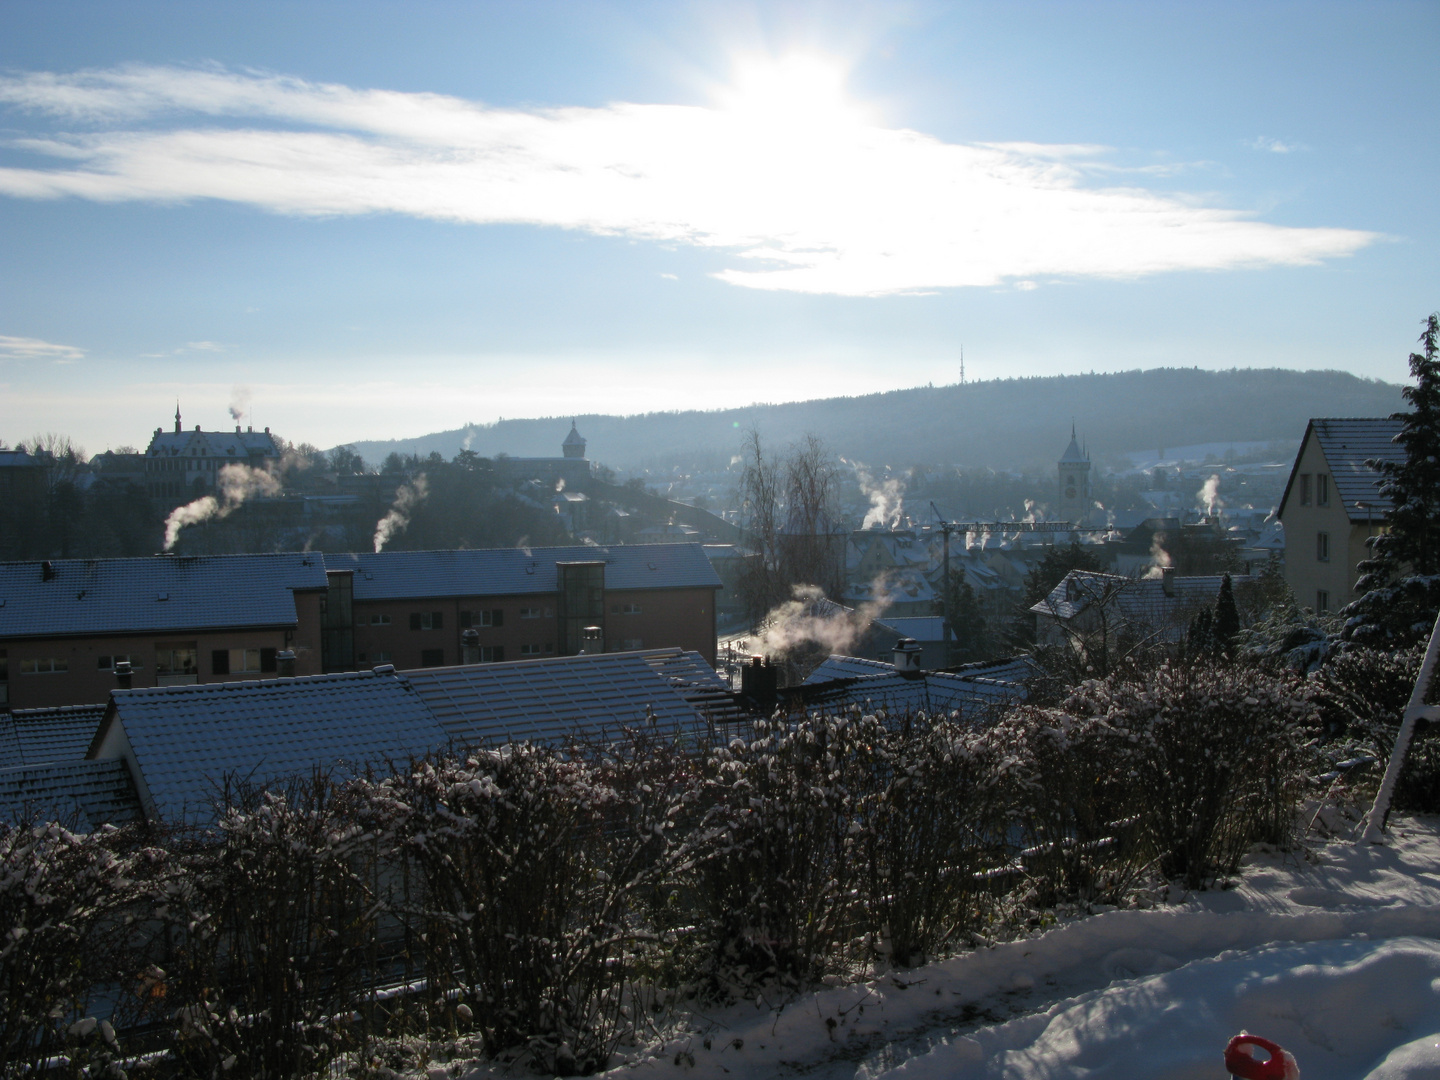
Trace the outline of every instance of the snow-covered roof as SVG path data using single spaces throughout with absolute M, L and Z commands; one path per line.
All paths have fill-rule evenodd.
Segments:
M 140 817 L 140 804 L 126 763 L 121 759 L 54 762 L 0 768 L 0 821 L 61 821 L 83 831 L 91 831 L 103 824 L 124 824 Z
M 83 759 L 105 711 L 105 705 L 82 705 L 19 710 L 0 714 L 0 762 L 9 765 L 34 765 Z
M 944 618 L 937 616 L 898 617 L 883 616 L 876 620 L 878 624 L 891 629 L 900 637 L 908 637 L 920 642 L 934 642 L 943 640 Z
M 670 736 L 705 735 L 707 714 L 716 715 L 731 705 L 723 683 L 698 654 L 676 648 L 401 671 L 387 665 L 368 671 L 293 678 L 115 691 L 89 752 L 93 758 L 128 757 L 135 761 L 142 802 L 163 820 L 204 819 L 226 780 L 262 785 L 307 773 L 318 765 L 351 774 L 366 765 L 400 762 L 451 746 L 496 745 L 520 740 L 613 739 L 628 727 L 650 726 Z
M 225 457 L 246 461 L 252 457 L 278 458 L 281 451 L 270 432 L 241 431 L 238 425 L 235 431 L 205 431 L 198 428 L 176 431 L 156 430 L 147 448 L 146 456 L 198 456 Z
M 390 667 L 376 670 L 294 678 L 112 691 L 110 707 L 90 753 L 99 754 L 116 722 L 122 727 L 140 775 L 142 794 L 165 821 L 208 817 L 211 804 L 227 779 L 261 785 L 324 766 L 343 770 L 388 760 L 403 761 L 445 744 L 449 738 L 414 689 Z
M 1365 463 L 1370 460 L 1403 463 L 1406 459 L 1405 447 L 1394 441 L 1404 426 L 1400 420 L 1385 418 L 1316 418 L 1310 420 L 1301 450 L 1312 434 L 1319 444 L 1329 466 L 1335 489 L 1352 521 L 1379 519 L 1391 509 L 1391 500 L 1380 492 L 1381 474 Z M 1281 505 L 1283 510 L 1289 497 L 1301 457 L 1298 453 Z
M 1062 622 L 1070 620 L 1091 608 L 1104 607 L 1118 614 L 1119 618 L 1132 627 L 1154 631 L 1182 627 L 1199 607 L 1213 604 L 1217 598 L 1224 575 L 1174 576 L 1171 580 L 1172 595 L 1166 593 L 1163 578 L 1136 580 L 1116 575 L 1071 570 L 1045 599 L 1031 606 L 1030 611 Z M 1231 575 L 1233 585 L 1250 579 L 1241 575 Z
M 319 554 L 282 553 L 257 555 L 183 556 L 51 561 L 47 564 L 37 561 L 0 563 L 0 639 L 12 637 L 40 638 L 44 636 L 296 625 L 297 617 L 292 590 L 326 588 L 325 561 Z
M 697 732 L 703 725 L 700 716 L 669 679 L 660 677 L 641 652 L 589 655 L 406 671 L 403 676 L 451 741 L 468 746 L 495 745 L 521 741 L 557 741 L 573 736 L 602 740 L 618 738 L 626 727 L 652 727 L 669 735 Z
M 720 588 L 722 583 L 699 543 L 600 546 L 582 545 L 559 547 L 330 554 L 324 557 L 329 570 L 353 570 L 354 600 L 359 601 L 437 597 L 491 596 L 558 591 L 557 563 L 604 561 L 606 590 L 678 588 Z

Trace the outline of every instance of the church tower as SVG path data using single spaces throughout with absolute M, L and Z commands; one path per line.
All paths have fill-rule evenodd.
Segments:
M 564 458 L 573 459 L 584 459 L 586 450 L 586 441 L 578 432 L 575 422 L 572 418 L 572 429 L 565 439 L 562 444 L 562 453 Z
M 1091 463 L 1087 454 L 1080 447 L 1075 430 L 1072 423 L 1072 437 L 1066 450 L 1058 463 L 1058 484 L 1059 488 L 1058 519 L 1078 524 L 1084 522 L 1093 507 L 1090 484 Z

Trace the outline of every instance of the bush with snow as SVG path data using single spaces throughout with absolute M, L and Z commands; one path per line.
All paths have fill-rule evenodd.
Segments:
M 134 962 L 131 928 L 141 907 L 140 879 L 159 854 L 152 849 L 131 849 L 129 836 L 111 827 L 85 836 L 56 823 L 0 824 L 0 1076 L 34 1074 L 48 1058 L 58 1058 L 73 1075 L 83 1065 L 103 1066 L 117 1048 L 111 1018 L 118 1020 L 134 1000 L 124 981 Z

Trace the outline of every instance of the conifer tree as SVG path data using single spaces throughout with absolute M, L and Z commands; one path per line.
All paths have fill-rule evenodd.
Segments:
M 1383 475 L 1379 491 L 1393 503 L 1386 519 L 1389 531 L 1370 539 L 1372 556 L 1361 564 L 1362 576 L 1356 586 L 1362 593 L 1389 583 L 1405 569 L 1412 574 L 1427 576 L 1440 572 L 1440 313 L 1431 313 L 1419 340 L 1423 351 L 1409 355 L 1410 372 L 1416 383 L 1401 392 L 1413 411 L 1391 416 L 1404 424 L 1396 440 L 1406 448 L 1405 462 L 1373 461 L 1367 463 Z
M 1379 490 L 1393 503 L 1386 517 L 1387 531 L 1370 539 L 1371 557 L 1361 562 L 1357 590 L 1363 594 L 1341 612 L 1348 620 L 1342 636 L 1353 642 L 1376 646 L 1403 644 L 1426 636 L 1440 607 L 1440 313 L 1429 315 L 1419 340 L 1423 351 L 1409 355 L 1410 368 L 1415 384 L 1401 391 L 1413 411 L 1392 416 L 1404 425 L 1395 440 L 1406 448 L 1405 462 L 1366 462 L 1383 475 Z
M 1227 656 L 1232 654 L 1236 637 L 1240 629 L 1240 619 L 1233 592 L 1231 577 L 1227 572 L 1222 580 L 1214 611 L 1213 624 L 1214 648 Z

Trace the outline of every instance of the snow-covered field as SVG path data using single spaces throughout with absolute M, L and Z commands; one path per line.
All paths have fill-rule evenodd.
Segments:
M 1314 842 L 1304 853 L 1251 853 L 1237 888 L 1172 897 L 1150 910 L 1112 910 L 926 966 L 765 1006 L 749 1004 L 683 1017 L 679 1031 L 605 1073 L 613 1080 L 754 1080 L 783 1076 L 909 1080 L 1084 1078 L 1094 1080 L 1208 1080 L 1226 1076 L 1221 1057 L 1227 1040 L 1244 1029 L 1278 1042 L 1297 1057 L 1304 1080 L 1440 1078 L 1440 818 L 1395 817 L 1386 847 L 1357 847 L 1349 841 Z M 467 1070 L 431 1066 L 433 1080 Z M 499 1072 L 488 1068 L 468 1072 L 476 1080 Z

